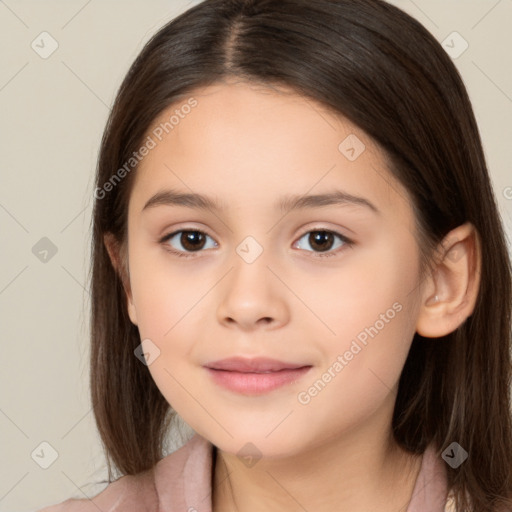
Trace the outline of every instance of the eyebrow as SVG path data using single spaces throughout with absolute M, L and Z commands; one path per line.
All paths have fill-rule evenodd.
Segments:
M 332 191 L 334 192 L 312 195 L 290 195 L 282 197 L 275 207 L 283 212 L 287 212 L 300 209 L 322 207 L 334 205 L 352 205 L 365 207 L 377 214 L 381 214 L 378 208 L 366 198 L 356 196 L 340 190 Z M 158 206 L 181 206 L 204 210 L 216 211 L 218 212 L 227 210 L 226 204 L 216 199 L 197 193 L 186 193 L 171 189 L 167 189 L 158 192 L 149 199 L 145 204 L 142 211 L 144 211 Z

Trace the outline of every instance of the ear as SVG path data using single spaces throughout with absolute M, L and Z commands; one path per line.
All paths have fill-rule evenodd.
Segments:
M 115 236 L 110 232 L 104 234 L 104 243 L 110 258 L 110 260 L 123 285 L 126 294 L 128 314 L 133 324 L 137 325 L 137 319 L 136 310 L 133 301 L 130 284 L 127 260 L 123 251 L 121 245 Z
M 421 306 L 416 326 L 416 330 L 421 336 L 434 338 L 446 335 L 454 331 L 472 314 L 477 299 L 480 282 L 481 266 L 481 248 L 478 233 L 471 223 L 465 223 L 451 231 L 446 235 L 439 247 L 434 267 L 423 288 L 421 300 Z

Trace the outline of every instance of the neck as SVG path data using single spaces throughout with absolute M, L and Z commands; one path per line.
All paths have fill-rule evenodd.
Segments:
M 214 469 L 213 512 L 254 512 L 258 511 L 303 512 L 309 510 L 328 512 L 378 510 L 382 512 L 405 510 L 409 504 L 423 457 L 410 454 L 397 445 L 388 429 L 378 436 L 367 424 L 350 433 L 333 436 L 285 458 L 262 458 L 252 467 L 248 467 L 235 455 L 218 449 Z

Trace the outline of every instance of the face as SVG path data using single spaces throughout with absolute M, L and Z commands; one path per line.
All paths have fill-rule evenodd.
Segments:
M 419 260 L 414 217 L 407 193 L 387 171 L 385 157 L 365 133 L 345 119 L 290 91 L 240 83 L 221 83 L 198 90 L 163 113 L 146 134 L 155 142 L 136 170 L 128 211 L 129 313 L 138 326 L 152 377 L 168 402 L 192 428 L 226 452 L 235 453 L 250 441 L 264 456 L 277 457 L 300 452 L 335 436 L 343 436 L 369 425 L 377 417 L 391 417 L 398 380 L 413 337 L 418 310 Z M 201 208 L 196 201 L 173 201 L 169 190 L 177 194 L 201 194 L 217 204 Z M 232 357 L 243 358 L 249 368 L 208 369 L 206 365 Z M 272 358 L 278 366 L 250 366 L 250 358 Z M 338 192 L 337 199 L 309 198 Z M 172 128 L 161 129 L 174 113 Z

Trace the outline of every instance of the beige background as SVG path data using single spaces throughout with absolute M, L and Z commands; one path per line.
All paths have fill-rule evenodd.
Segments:
M 2 183 L 0 190 L 0 212 L 2 263 L 0 270 L 0 305 L 2 332 L 0 407 L 0 511 L 25 512 L 72 497 L 94 496 L 103 486 L 91 485 L 107 475 L 90 408 L 88 392 L 88 272 L 93 175 L 99 143 L 111 103 L 127 69 L 150 36 L 167 21 L 194 3 L 186 0 L 148 1 L 8 1 L 0 3 L 0 83 Z M 512 231 L 512 146 L 511 139 L 512 105 L 511 32 L 512 0 L 451 1 L 399 0 L 393 2 L 423 23 L 441 43 L 455 30 L 470 44 L 467 50 L 454 60 L 467 85 L 479 122 L 496 195 L 509 238 Z M 30 46 L 44 30 L 58 42 L 58 49 L 45 60 Z M 58 250 L 53 256 L 50 250 L 45 263 L 33 248 L 45 236 Z M 35 463 L 49 461 L 52 450 L 41 442 L 48 442 L 59 456 L 47 470 Z

